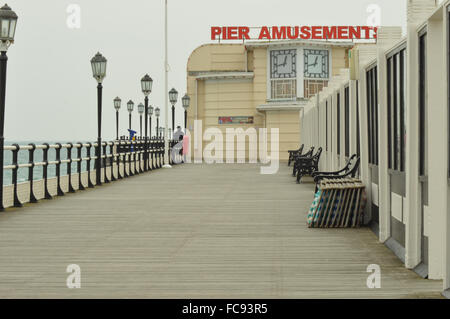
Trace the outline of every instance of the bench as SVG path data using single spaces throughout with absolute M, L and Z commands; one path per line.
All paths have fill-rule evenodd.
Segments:
M 355 178 L 359 168 L 360 164 L 360 158 L 355 154 L 351 156 L 344 168 L 338 171 L 332 172 L 323 172 L 315 171 L 311 176 L 313 177 L 316 184 L 316 191 L 317 189 L 317 185 L 324 179 L 332 180 L 336 179 L 340 179 L 348 177 Z
M 290 150 L 288 151 L 289 155 L 288 165 L 289 167 L 292 161 L 293 163 L 295 156 L 301 156 L 302 153 L 304 148 L 304 144 L 302 144 L 298 150 Z
M 292 176 L 295 177 L 297 172 L 297 160 L 301 158 L 308 158 L 313 156 L 313 153 L 315 148 L 313 147 L 311 147 L 311 148 L 307 153 L 303 154 L 295 154 L 293 157 L 293 163 L 294 161 Z
M 296 173 L 296 179 L 297 183 L 300 183 L 302 177 L 307 175 L 311 175 L 315 172 L 318 171 L 318 166 L 320 159 L 321 154 L 322 152 L 322 148 L 320 147 L 314 155 L 309 157 L 298 157 L 296 160 L 295 165 L 297 166 Z

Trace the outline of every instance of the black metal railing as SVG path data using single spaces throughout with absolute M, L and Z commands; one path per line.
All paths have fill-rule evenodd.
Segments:
M 18 178 L 19 169 L 28 168 L 28 179 L 22 182 L 29 184 L 29 195 L 28 202 L 35 203 L 39 201 L 35 193 L 34 181 L 43 180 L 43 199 L 50 199 L 54 196 L 49 192 L 49 179 L 56 179 L 56 195 L 61 197 L 65 194 L 61 181 L 61 176 L 67 176 L 67 192 L 73 193 L 77 190 L 82 190 L 95 187 L 96 179 L 92 176 L 95 172 L 95 165 L 96 161 L 95 151 L 98 147 L 98 143 L 62 143 L 36 145 L 32 143 L 25 145 L 14 144 L 9 146 L 5 146 L 3 150 L 12 152 L 11 163 L 2 169 L 11 171 L 11 179 L 13 187 L 13 207 L 23 207 L 23 202 L 19 199 Z M 101 178 L 104 183 L 108 183 L 146 172 L 161 168 L 164 164 L 164 156 L 165 148 L 163 139 L 153 138 L 149 139 L 139 138 L 134 141 L 127 140 L 123 137 L 115 142 L 101 142 L 102 153 L 101 158 Z M 169 141 L 168 159 L 170 164 L 182 163 L 182 149 L 177 145 L 178 141 Z M 28 163 L 19 163 L 19 151 L 28 151 Z M 49 177 L 48 171 L 50 166 L 55 169 L 55 176 Z M 42 151 L 41 161 L 36 161 L 36 151 Z M 82 173 L 87 173 L 87 182 L 82 183 Z M 36 168 L 41 168 L 41 176 L 36 178 Z M 73 185 L 74 180 L 78 179 L 78 189 Z M 55 154 L 49 160 L 49 149 Z M 61 175 L 65 165 L 66 174 Z M 106 170 L 110 170 L 109 177 Z

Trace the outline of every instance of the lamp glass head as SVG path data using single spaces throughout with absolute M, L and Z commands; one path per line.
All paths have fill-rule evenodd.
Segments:
M 172 105 L 175 105 L 177 101 L 178 97 L 178 93 L 176 89 L 172 88 L 169 92 L 169 99 Z
M 128 112 L 132 113 L 131 112 L 133 111 L 134 107 L 134 103 L 131 99 L 129 102 L 128 100 L 127 106 Z
M 114 100 L 114 109 L 115 107 L 116 111 L 120 111 L 119 110 L 121 106 L 121 99 L 118 97 L 117 96 Z
M 141 102 L 138 106 L 138 113 L 142 115 L 143 114 L 145 110 L 145 107 Z
M 107 59 L 98 52 L 91 60 L 91 64 L 92 68 L 93 76 L 97 81 L 98 83 L 102 83 L 103 79 L 106 77 L 106 73 Z
M 185 95 L 182 99 L 182 105 L 185 110 L 187 110 L 189 108 L 190 104 L 190 98 L 186 93 Z
M 153 80 L 152 79 L 147 73 L 141 80 L 141 84 L 142 92 L 143 92 L 145 96 L 147 96 L 151 93 L 152 89 Z
M 0 40 L 2 43 L 2 51 L 6 51 L 10 44 L 14 42 L 15 33 L 18 17 L 16 13 L 6 4 L 0 8 Z

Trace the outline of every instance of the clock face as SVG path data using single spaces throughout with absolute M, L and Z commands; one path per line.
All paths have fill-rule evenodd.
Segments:
M 304 73 L 305 78 L 321 78 L 321 79 L 329 77 L 329 52 L 326 50 L 316 50 L 304 49 L 304 65 L 305 75 Z
M 296 78 L 296 60 L 297 56 L 296 53 L 296 49 L 292 50 L 275 50 L 270 52 L 271 74 L 271 78 Z

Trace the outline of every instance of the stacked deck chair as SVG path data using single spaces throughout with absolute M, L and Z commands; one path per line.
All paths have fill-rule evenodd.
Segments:
M 307 224 L 309 228 L 351 228 L 360 227 L 363 221 L 363 216 L 366 203 L 366 196 L 365 187 L 360 180 L 351 178 L 341 178 L 339 179 L 323 179 L 320 183 L 307 217 Z
M 302 157 L 298 157 L 295 159 L 294 170 L 294 176 L 296 175 L 296 179 L 297 183 L 300 183 L 301 179 L 303 176 L 312 175 L 314 172 L 318 171 L 318 167 L 322 150 L 321 146 L 314 155 Z
M 355 154 L 350 158 L 344 168 L 338 171 L 334 172 L 314 172 L 311 176 L 313 177 L 316 184 L 316 193 L 317 191 L 318 185 L 320 181 L 326 178 L 329 179 L 340 179 L 348 177 L 355 178 L 358 172 L 360 164 L 360 158 Z
M 304 144 L 302 144 L 298 150 L 290 150 L 288 151 L 289 155 L 288 166 L 290 166 L 291 162 L 293 162 L 296 156 L 301 156 L 304 148 Z

